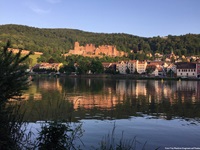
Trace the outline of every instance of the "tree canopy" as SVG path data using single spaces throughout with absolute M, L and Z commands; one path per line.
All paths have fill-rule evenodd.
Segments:
M 95 33 L 72 29 L 48 29 L 31 27 L 19 25 L 15 25 L 9 24 L 11 25 L 0 25 L 0 46 L 2 47 L 6 42 L 9 38 L 12 42 L 11 48 L 18 48 L 25 49 L 33 51 L 47 52 L 50 54 L 56 53 L 61 54 L 68 52 L 71 48 L 73 50 L 74 42 L 77 41 L 82 45 L 89 43 L 95 44 L 95 46 L 104 45 L 115 45 L 118 50 L 124 51 L 129 53 L 132 51 L 136 52 L 142 50 L 146 53 L 149 52 L 153 53 L 158 52 L 165 54 L 169 53 L 173 50 L 176 55 L 200 55 L 200 34 L 188 34 L 184 35 L 176 36 L 169 35 L 165 37 L 157 37 L 147 38 L 121 33 L 114 33 L 110 34 L 102 33 Z
M 16 96 L 20 96 L 22 91 L 23 90 L 27 88 L 27 84 L 28 84 L 26 69 L 27 67 L 23 62 L 29 55 L 29 54 L 23 57 L 21 57 L 21 51 L 15 55 L 11 52 L 13 51 L 8 51 L 8 47 L 10 47 L 10 42 L 8 42 L 4 49 L 0 51 L 0 93 L 0 102 L 3 103 L 7 101 L 8 99 L 13 98 Z

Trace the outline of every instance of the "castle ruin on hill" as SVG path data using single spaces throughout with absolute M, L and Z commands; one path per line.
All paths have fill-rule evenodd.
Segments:
M 74 49 L 73 50 L 69 50 L 69 53 L 67 55 L 73 54 L 76 55 L 80 55 L 92 57 L 98 56 L 96 57 L 108 56 L 112 57 L 121 56 L 128 55 L 125 52 L 117 50 L 116 47 L 117 46 L 107 45 L 102 45 L 97 47 L 96 48 L 94 44 L 87 44 L 84 46 L 80 46 L 79 42 L 75 42 L 74 47 Z

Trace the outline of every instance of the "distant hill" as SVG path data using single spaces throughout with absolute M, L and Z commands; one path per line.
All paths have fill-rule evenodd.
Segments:
M 165 37 L 157 37 L 147 38 L 121 33 L 114 33 L 110 34 L 102 33 L 95 33 L 72 29 L 50 29 L 38 28 L 20 25 L 8 24 L 10 25 L 0 25 L 0 45 L 1 47 L 5 44 L 8 39 L 12 41 L 11 42 L 12 48 L 18 48 L 25 49 L 33 51 L 45 52 L 54 53 L 54 52 L 65 53 L 72 49 L 75 41 L 78 41 L 82 46 L 88 43 L 95 44 L 95 46 L 104 45 L 114 45 L 118 48 L 116 49 L 127 52 L 133 51 L 136 52 L 142 50 L 145 52 L 149 52 L 153 53 L 157 52 L 164 53 L 169 53 L 173 50 L 174 53 L 178 55 L 200 55 L 200 34 L 189 34 L 178 36 L 173 36 L 169 35 Z

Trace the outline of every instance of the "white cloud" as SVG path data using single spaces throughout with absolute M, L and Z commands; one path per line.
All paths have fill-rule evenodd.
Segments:
M 47 10 L 36 7 L 31 7 L 31 10 L 35 12 L 35 13 L 42 14 L 46 14 L 50 13 L 50 10 L 49 9 Z
M 38 14 L 47 14 L 51 12 L 52 11 L 48 8 L 45 8 L 40 5 L 40 7 L 38 4 L 34 3 L 35 2 L 30 0 L 26 2 L 26 5 L 29 9 Z
M 59 3 L 63 0 L 43 0 L 41 1 L 39 0 L 39 2 L 34 0 L 26 0 L 24 4 L 32 11 L 38 14 L 48 14 L 52 11 L 51 10 L 49 7 L 53 6 L 50 4 L 54 4 Z

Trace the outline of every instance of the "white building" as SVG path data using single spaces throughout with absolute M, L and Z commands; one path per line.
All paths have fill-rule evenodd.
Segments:
M 127 74 L 127 69 L 129 69 L 130 73 L 134 73 L 135 71 L 136 65 L 136 61 L 132 60 L 133 61 L 126 61 L 128 62 L 122 61 L 116 65 L 116 67 L 120 74 Z
M 197 72 L 196 65 L 195 63 L 183 62 L 178 62 L 180 63 L 176 63 L 177 69 L 177 77 L 197 77 Z
M 122 61 L 116 65 L 116 67 L 120 74 L 127 74 L 127 70 L 128 68 L 131 74 L 134 73 L 135 73 L 136 69 L 139 74 L 140 74 L 145 72 L 146 70 L 147 62 L 145 61 L 132 60 L 130 61 L 126 61 L 128 62 Z
M 120 62 L 116 65 L 116 69 L 118 70 L 120 74 L 126 74 L 126 72 L 128 65 L 127 67 L 127 62 L 122 61 Z
M 145 73 L 146 72 L 147 62 L 145 61 L 138 61 L 137 59 L 136 64 L 136 69 L 139 74 Z
M 136 68 L 136 62 L 138 61 L 134 60 L 132 60 L 128 62 L 128 67 L 130 71 L 130 73 L 134 73 Z

